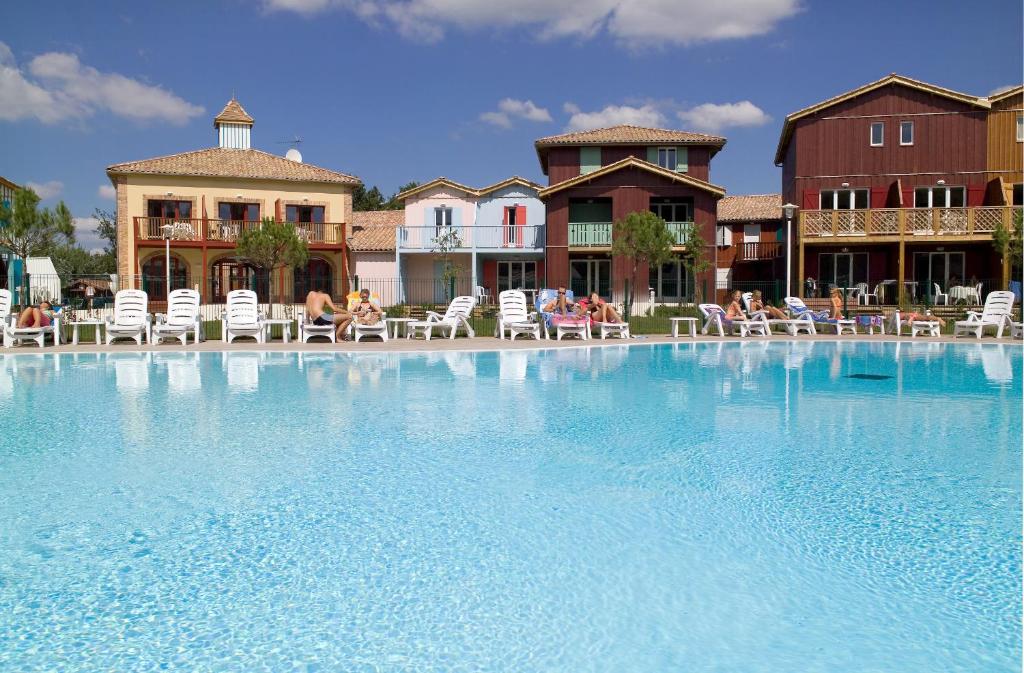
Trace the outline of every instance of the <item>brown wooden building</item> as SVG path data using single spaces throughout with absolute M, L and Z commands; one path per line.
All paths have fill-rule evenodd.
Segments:
M 1024 181 L 1024 102 L 1024 86 L 1015 86 L 987 98 L 991 108 L 988 114 L 987 145 L 987 167 L 986 180 L 996 188 L 997 192 L 988 196 L 992 201 L 998 200 L 998 192 L 1002 192 L 1004 203 L 1019 206 L 1024 205 L 1024 194 L 1022 188 Z
M 546 280 L 548 286 L 566 285 L 578 294 L 593 292 L 621 299 L 626 280 L 632 273 L 632 261 L 611 255 L 612 223 L 632 212 L 650 210 L 662 217 L 681 244 L 687 229 L 696 226 L 710 246 L 715 237 L 716 203 L 726 191 L 710 182 L 710 160 L 726 144 L 723 137 L 687 132 L 625 125 L 542 138 L 534 143 L 544 172 L 549 185 L 538 194 L 547 207 Z M 682 297 L 692 297 L 694 279 L 688 278 L 679 261 L 653 269 L 644 268 L 638 273 L 636 289 L 643 294 L 648 287 L 655 291 L 656 301 L 673 302 Z M 695 280 L 709 291 L 714 287 L 714 270 Z
M 831 286 L 876 289 L 883 302 L 895 302 L 901 293 L 920 300 L 973 278 L 983 284 L 983 294 L 1005 283 L 1003 263 L 990 244 L 997 224 L 1010 225 L 1013 184 L 1020 182 L 1020 141 L 999 130 L 993 137 L 992 101 L 894 74 L 786 116 L 775 160 L 783 169 L 783 200 L 800 205 L 795 279 L 814 279 L 812 294 L 822 294 Z M 1012 109 L 1012 93 L 997 102 Z M 1016 172 L 1009 155 L 1017 154 Z M 794 290 L 812 286 L 802 281 Z

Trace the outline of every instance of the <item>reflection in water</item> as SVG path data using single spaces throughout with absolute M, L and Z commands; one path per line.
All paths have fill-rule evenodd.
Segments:
M 117 388 L 122 391 L 143 391 L 149 389 L 149 355 L 145 353 L 135 354 L 122 353 L 115 356 L 110 356 L 114 361 L 115 379 Z
M 258 389 L 261 354 L 248 352 L 224 352 L 222 356 L 228 387 L 238 392 L 250 392 Z
M 1009 383 L 1013 381 L 1013 367 L 1007 347 L 1001 344 L 977 344 L 976 347 L 979 351 L 984 374 L 989 381 L 997 383 Z
M 475 359 L 475 354 L 460 351 L 443 352 L 441 358 L 445 363 L 453 375 L 457 377 L 466 377 L 470 378 L 475 377 L 476 372 Z
M 498 352 L 499 368 L 499 380 L 505 382 L 521 382 L 526 380 L 529 358 L 529 352 L 525 350 L 506 350 Z
M 192 392 L 202 389 L 202 383 L 198 353 L 162 353 L 154 355 L 154 364 L 166 366 L 168 386 L 169 390 L 176 392 Z

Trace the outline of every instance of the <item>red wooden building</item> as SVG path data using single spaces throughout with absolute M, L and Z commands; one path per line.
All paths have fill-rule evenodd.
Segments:
M 726 191 L 709 182 L 710 159 L 726 144 L 723 137 L 688 132 L 623 125 L 609 128 L 563 134 L 539 139 L 535 144 L 543 172 L 548 176 L 548 186 L 538 193 L 547 208 L 546 281 L 548 286 L 566 285 L 578 294 L 596 291 L 602 295 L 621 298 L 626 279 L 632 274 L 632 261 L 611 255 L 612 223 L 632 212 L 651 210 L 663 218 L 680 243 L 688 227 L 697 227 L 710 247 L 715 239 L 716 203 Z M 655 290 L 657 301 L 673 302 L 682 297 L 692 297 L 694 279 L 689 279 L 678 261 L 656 268 L 639 270 L 636 286 L 642 296 L 649 287 Z M 714 270 L 695 280 L 709 290 L 714 287 Z
M 718 270 L 718 286 L 720 290 L 755 288 L 757 284 L 779 280 L 785 277 L 785 227 L 782 217 L 782 200 L 780 194 L 726 196 L 718 202 L 717 213 L 718 226 L 716 258 Z
M 884 303 L 894 303 L 902 292 L 919 300 L 974 278 L 984 284 L 983 293 L 1003 284 L 1003 264 L 991 245 L 993 231 L 1000 222 L 1009 226 L 1012 210 L 1004 185 L 1020 181 L 1019 171 L 994 176 L 988 160 L 988 122 L 991 106 L 989 100 L 893 74 L 786 116 L 774 162 L 783 168 L 782 199 L 800 206 L 794 279 L 813 279 L 815 284 L 793 281 L 809 294 L 823 294 L 830 285 L 852 288 L 859 285 L 877 292 Z

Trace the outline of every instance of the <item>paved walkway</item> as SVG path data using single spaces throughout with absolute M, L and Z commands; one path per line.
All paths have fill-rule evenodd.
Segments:
M 287 344 L 278 341 L 259 345 L 250 340 L 241 340 L 229 345 L 219 340 L 210 340 L 183 347 L 176 341 L 155 345 L 144 344 L 140 347 L 129 341 L 121 341 L 110 346 L 89 344 L 50 346 L 44 348 L 45 352 L 78 353 L 117 352 L 220 351 L 298 351 L 317 352 L 330 351 L 353 352 L 433 352 L 459 350 L 472 351 L 487 351 L 513 349 L 568 348 L 674 343 L 703 342 L 739 342 L 739 337 L 722 337 L 698 336 L 695 340 L 688 337 L 673 338 L 668 336 L 646 335 L 626 340 L 615 339 L 582 341 L 574 339 L 566 339 L 562 341 L 523 339 L 513 341 L 487 337 L 421 340 L 392 339 L 385 343 L 372 339 L 364 340 L 359 343 L 345 342 L 333 344 L 321 340 L 304 344 L 294 341 Z M 895 341 L 897 337 L 890 335 L 835 336 L 820 335 L 814 336 L 773 335 L 769 340 L 776 341 L 805 340 L 828 341 Z M 1022 340 L 987 337 L 979 341 L 973 338 L 961 338 L 954 341 L 960 343 L 995 343 L 1023 345 Z M 42 350 L 32 344 L 8 349 L 0 349 L 1 354 L 38 353 Z M 953 343 L 952 336 L 918 337 L 913 341 Z M 764 337 L 749 337 L 745 340 L 764 341 Z M 912 340 L 905 336 L 898 339 L 905 342 Z

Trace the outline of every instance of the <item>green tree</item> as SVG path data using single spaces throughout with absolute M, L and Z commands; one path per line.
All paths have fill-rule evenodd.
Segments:
M 76 245 L 64 245 L 55 247 L 49 251 L 49 255 L 59 275 L 65 279 L 73 275 L 94 275 L 114 272 L 109 263 L 110 257 L 105 253 L 92 253 Z
M 993 246 L 1003 259 L 1003 285 L 1010 279 L 1006 277 L 1008 273 L 1015 278 L 1019 277 L 1019 271 L 1021 267 L 1022 254 L 1024 254 L 1024 245 L 1022 241 L 1022 233 L 1024 233 L 1024 224 L 1022 224 L 1022 211 L 1017 209 L 1014 213 L 1013 222 L 1009 228 L 1005 227 L 1000 220 L 992 234 L 992 242 Z
M 105 241 L 104 251 L 116 259 L 117 253 L 117 216 L 116 211 L 112 212 L 106 211 L 95 207 L 93 217 L 97 220 L 96 231 L 97 235 Z
M 449 302 L 454 298 L 454 282 L 464 269 L 452 262 L 451 253 L 464 245 L 456 229 L 450 228 L 432 239 L 434 244 L 433 250 L 440 253 L 442 258 L 442 268 L 441 279 L 446 297 Z
M 399 187 L 395 193 L 391 195 L 383 207 L 386 210 L 400 210 L 404 208 L 404 203 L 398 199 L 398 195 L 404 192 L 415 188 L 419 186 L 419 182 L 411 181 Z
M 638 272 L 641 266 L 658 266 L 672 258 L 672 247 L 675 241 L 674 236 L 668 229 L 665 220 L 650 211 L 636 211 L 613 223 L 612 255 L 629 258 L 631 262 L 630 288 L 626 298 L 626 316 L 630 315 Z
M 708 253 L 708 243 L 701 235 L 696 226 L 685 229 L 683 241 L 684 250 L 680 254 L 680 259 L 689 276 L 693 278 L 695 283 L 694 294 L 697 304 L 703 299 L 702 293 L 696 283 L 696 276 L 706 272 L 712 268 L 712 262 Z
M 6 247 L 14 254 L 23 259 L 33 256 L 46 256 L 57 246 L 74 244 L 74 230 L 73 219 L 69 210 L 62 200 L 53 211 L 47 208 L 40 211 L 38 207 L 40 199 L 32 189 L 20 189 L 15 192 L 13 202 L 10 207 L 0 206 L 0 220 L 6 223 L 0 230 L 0 246 Z M 28 274 L 22 274 L 21 296 L 23 301 L 27 301 L 29 281 Z
M 237 254 L 261 270 L 268 272 L 271 278 L 274 270 L 284 266 L 299 267 L 305 265 L 308 259 L 308 246 L 306 240 L 301 236 L 293 223 L 285 222 L 276 222 L 273 218 L 263 217 L 260 227 L 247 229 L 239 235 L 236 245 Z M 278 301 L 283 302 L 283 287 L 278 287 Z

